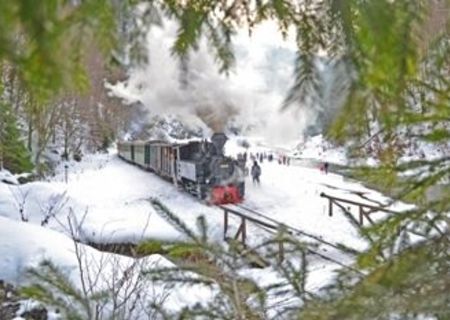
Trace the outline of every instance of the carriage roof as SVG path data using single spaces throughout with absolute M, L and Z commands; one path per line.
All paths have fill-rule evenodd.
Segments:
M 119 141 L 118 144 L 121 145 L 134 145 L 139 146 L 150 145 L 154 146 L 171 147 L 181 147 L 186 146 L 193 143 L 199 143 L 202 141 L 200 140 L 193 140 L 178 142 L 170 142 L 162 140 L 136 140 L 134 141 Z

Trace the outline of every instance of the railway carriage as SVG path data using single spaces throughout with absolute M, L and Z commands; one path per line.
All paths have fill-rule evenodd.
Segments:
M 131 150 L 132 150 L 130 158 L 131 158 L 133 162 L 140 166 L 145 167 L 145 142 L 136 142 L 131 144 Z
M 130 142 L 120 142 L 117 147 L 119 156 L 123 159 L 129 162 L 134 162 L 134 157 L 133 144 Z
M 243 199 L 245 191 L 244 180 L 244 169 L 240 163 L 229 157 L 224 156 L 223 147 L 227 139 L 223 133 L 217 133 L 212 136 L 211 142 L 205 140 L 174 144 L 161 141 L 146 141 L 118 142 L 118 153 L 121 158 L 129 162 L 151 171 L 165 179 L 169 180 L 177 185 L 182 186 L 185 190 L 201 199 L 205 199 L 211 203 L 218 204 L 239 202 Z

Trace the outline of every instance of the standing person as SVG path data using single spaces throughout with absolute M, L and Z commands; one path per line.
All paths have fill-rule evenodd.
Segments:
M 251 169 L 251 174 L 253 179 L 253 183 L 261 184 L 260 183 L 260 178 L 259 178 L 261 174 L 261 168 L 255 160 Z
M 323 162 L 320 166 L 320 171 L 325 174 L 329 173 L 328 172 L 329 166 L 328 162 Z
M 324 170 L 324 173 L 327 174 L 328 172 L 329 167 L 329 163 L 328 162 L 324 162 L 323 166 Z

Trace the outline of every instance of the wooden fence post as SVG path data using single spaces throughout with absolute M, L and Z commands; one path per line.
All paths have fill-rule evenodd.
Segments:
M 283 242 L 281 239 L 279 242 L 279 262 L 281 263 L 284 259 L 284 247 Z
M 364 220 L 363 222 L 364 214 L 364 210 L 362 206 L 359 206 L 359 218 L 360 226 L 363 226 Z
M 227 238 L 228 222 L 228 212 L 225 208 L 224 211 L 224 240 L 228 239 Z
M 246 239 L 246 219 L 242 217 L 241 220 L 242 218 L 242 242 L 245 247 Z

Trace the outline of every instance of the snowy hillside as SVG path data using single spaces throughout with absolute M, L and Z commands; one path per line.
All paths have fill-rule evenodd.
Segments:
M 83 243 L 112 244 L 138 243 L 147 239 L 169 241 L 185 241 L 188 237 L 160 216 L 151 204 L 150 199 L 159 199 L 190 228 L 196 230 L 199 215 L 206 217 L 209 238 L 216 243 L 223 243 L 223 212 L 219 207 L 209 206 L 157 176 L 123 161 L 112 149 L 110 154 L 98 154 L 85 157 L 83 162 L 70 162 L 67 168 L 60 166 L 55 177 L 51 181 L 30 183 L 23 185 L 0 183 L 0 236 L 0 278 L 16 284 L 23 284 L 25 280 L 25 270 L 30 267 L 36 267 L 42 259 L 49 259 L 55 263 L 69 269 L 73 278 L 77 280 L 76 261 L 72 236 Z M 390 203 L 388 198 L 334 173 L 326 174 L 313 166 L 303 166 L 301 162 L 292 161 L 291 166 L 279 164 L 276 157 L 281 155 L 280 149 L 275 150 L 254 143 L 248 148 L 243 148 L 240 139 L 231 139 L 226 146 L 226 152 L 231 155 L 246 151 L 251 154 L 267 152 L 275 155 L 274 161 L 265 160 L 261 163 L 262 173 L 260 185 L 255 185 L 246 177 L 246 196 L 242 205 L 248 207 L 288 226 L 300 230 L 332 244 L 342 244 L 351 249 L 361 250 L 367 247 L 352 224 L 337 210 L 331 218 L 328 214 L 328 201 L 320 196 L 321 193 L 378 206 Z M 332 247 L 323 246 L 318 249 L 318 257 L 310 262 L 307 286 L 312 291 L 318 290 L 331 280 L 335 271 L 346 265 L 352 265 L 353 259 Z M 243 269 L 239 273 L 262 284 L 276 281 L 270 267 L 263 269 Z M 79 244 L 96 261 L 112 259 L 120 265 L 131 265 L 135 259 L 100 252 L 87 246 Z M 176 291 L 177 306 L 203 301 L 212 295 L 207 289 L 198 288 L 196 295 L 183 296 L 182 291 Z M 248 225 L 248 243 L 254 246 L 271 235 L 259 228 Z M 172 263 L 160 256 L 149 256 L 143 263 L 148 266 Z M 323 160 L 315 144 L 304 152 L 319 162 Z M 239 220 L 231 218 L 231 224 L 228 234 L 236 232 Z M 401 204 L 388 207 L 399 211 L 408 207 Z M 372 219 L 381 219 L 383 214 L 373 214 Z M 163 289 L 153 288 L 154 294 L 161 294 Z M 357 215 L 357 207 L 348 207 Z M 3 178 L 14 179 L 5 173 Z

